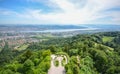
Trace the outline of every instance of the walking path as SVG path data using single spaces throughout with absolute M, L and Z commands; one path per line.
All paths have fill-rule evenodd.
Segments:
M 52 57 L 51 62 L 51 66 L 48 72 L 48 74 L 65 74 L 65 69 L 62 65 L 61 62 L 62 64 L 63 57 L 61 56 L 51 55 L 51 59 Z M 59 61 L 59 66 L 57 68 L 54 64 L 54 61 L 57 60 Z M 65 58 L 67 62 L 67 58 L 65 56 Z

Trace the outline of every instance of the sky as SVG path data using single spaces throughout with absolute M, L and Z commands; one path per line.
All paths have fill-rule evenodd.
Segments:
M 0 0 L 0 24 L 120 24 L 120 0 Z

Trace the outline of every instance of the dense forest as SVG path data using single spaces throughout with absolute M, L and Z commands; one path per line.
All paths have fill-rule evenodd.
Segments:
M 21 51 L 13 50 L 8 46 L 7 41 L 4 47 L 1 51 L 0 54 L 0 74 L 47 74 L 50 67 L 50 63 L 51 59 L 50 55 L 53 54 L 64 53 L 66 56 L 67 54 L 68 62 L 65 66 L 66 74 L 119 74 L 120 72 L 120 32 L 100 32 L 102 33 L 88 34 L 83 34 L 77 35 L 72 37 L 64 38 L 51 39 L 47 41 L 36 43 L 31 43 L 26 49 Z

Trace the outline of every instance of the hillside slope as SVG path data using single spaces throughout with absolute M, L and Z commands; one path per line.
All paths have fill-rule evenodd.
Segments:
M 61 55 L 59 54 L 66 55 L 68 59 L 68 63 L 64 65 L 66 72 L 66 74 L 107 74 L 119 74 L 120 72 L 120 32 L 106 32 L 104 33 L 88 34 L 78 35 L 73 37 L 67 38 L 62 38 L 49 40 L 44 42 L 36 43 L 32 43 L 25 49 L 27 50 L 20 51 L 10 51 L 7 45 L 4 48 L 1 52 L 0 55 L 0 74 L 41 74 L 47 74 L 50 67 L 51 60 L 50 55 L 54 54 Z M 104 37 L 107 38 L 107 39 L 108 40 L 104 40 Z M 10 52 L 6 52 L 9 50 Z M 112 40 L 109 40 L 111 39 L 112 36 Z

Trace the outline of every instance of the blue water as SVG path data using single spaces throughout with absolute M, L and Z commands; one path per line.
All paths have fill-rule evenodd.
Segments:
M 99 28 L 85 28 L 83 29 L 58 29 L 48 30 L 44 30 L 40 31 L 42 30 L 38 31 L 20 31 L 23 32 L 34 32 L 47 33 L 51 33 L 64 32 L 70 32 L 75 31 L 79 31 L 83 30 L 81 31 L 93 30 L 97 30 Z

